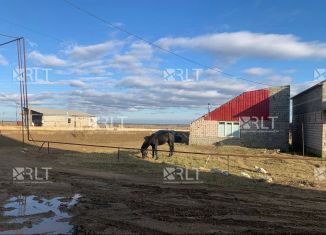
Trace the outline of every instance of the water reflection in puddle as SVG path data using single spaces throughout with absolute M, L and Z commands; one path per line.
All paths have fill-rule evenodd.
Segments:
M 1 209 L 0 212 L 1 217 L 0 227 L 4 226 L 8 230 L 4 231 L 0 231 L 0 234 L 68 234 L 73 232 L 73 226 L 69 224 L 69 218 L 68 209 L 77 203 L 81 195 L 76 194 L 71 198 L 56 197 L 51 199 L 40 198 L 35 196 L 22 196 L 10 198 Z

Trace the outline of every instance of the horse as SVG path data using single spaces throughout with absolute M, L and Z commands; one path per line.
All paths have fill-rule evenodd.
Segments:
M 147 150 L 150 145 L 152 148 L 152 157 L 156 160 L 158 159 L 157 152 L 158 152 L 157 149 L 158 145 L 162 145 L 166 143 L 168 143 L 169 147 L 169 156 L 170 158 L 173 154 L 174 150 L 174 141 L 175 143 L 174 134 L 170 131 L 161 130 L 154 133 L 150 136 L 146 136 L 144 139 L 144 142 L 141 147 L 142 158 L 148 157 L 147 156 Z

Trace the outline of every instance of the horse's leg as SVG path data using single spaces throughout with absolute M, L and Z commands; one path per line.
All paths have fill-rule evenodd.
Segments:
M 170 157 L 173 155 L 174 151 L 174 143 L 172 143 L 174 142 L 170 143 Z
M 171 150 L 172 146 L 170 141 L 168 141 L 169 149 L 169 157 L 171 157 Z
M 151 145 L 152 149 L 152 158 L 154 158 L 155 150 L 155 145 L 153 144 Z
M 155 160 L 159 159 L 158 158 L 158 140 L 156 140 L 155 143 Z
M 169 152 L 169 156 L 170 158 L 173 154 L 174 150 L 174 142 L 173 137 L 172 139 L 170 135 L 168 138 L 169 150 L 170 150 Z

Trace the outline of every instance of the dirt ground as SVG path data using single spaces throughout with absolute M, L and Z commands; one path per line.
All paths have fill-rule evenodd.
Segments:
M 282 159 L 286 154 L 266 153 L 266 150 L 257 150 L 235 147 L 224 147 L 218 148 L 214 146 L 205 147 L 176 145 L 176 151 L 190 151 L 234 153 L 244 153 L 250 155 L 269 154 L 276 159 L 242 159 L 234 158 L 230 160 L 230 175 L 214 174 L 209 171 L 213 168 L 227 169 L 226 158 L 217 159 L 207 156 L 190 156 L 178 155 L 168 158 L 165 153 L 160 153 L 159 160 L 141 159 L 138 151 L 128 150 L 121 150 L 118 162 L 117 149 L 111 149 L 64 145 L 50 145 L 50 155 L 44 148 L 38 153 L 38 147 L 31 144 L 22 148 L 19 132 L 3 132 L 0 138 L 0 203 L 13 196 L 32 195 L 48 198 L 61 196 L 68 197 L 77 193 L 81 195 L 78 203 L 68 210 L 72 216 L 70 222 L 74 227 L 75 233 L 82 234 L 229 234 L 249 233 L 326 234 L 326 186 L 313 180 L 313 167 L 324 166 L 321 161 L 314 162 Z M 91 144 L 120 145 L 139 148 L 144 138 L 150 132 L 133 132 L 129 133 L 111 132 L 49 132 L 45 133 L 33 133 L 32 138 L 86 143 Z M 51 167 L 49 183 L 39 184 L 18 184 L 12 181 L 12 168 L 25 167 Z M 201 181 L 188 184 L 168 184 L 163 181 L 163 168 L 175 166 L 200 169 L 199 175 Z M 259 180 L 258 173 L 253 170 L 254 165 L 265 168 L 274 180 L 270 183 Z M 2 223 L 4 219 L 1 212 L 4 208 L 0 205 L 0 232 L 6 231 L 13 225 Z M 252 180 L 242 176 L 241 171 L 250 174 Z

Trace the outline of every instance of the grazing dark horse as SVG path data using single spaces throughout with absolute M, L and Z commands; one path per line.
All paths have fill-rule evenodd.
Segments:
M 166 143 L 170 144 L 169 145 L 170 153 L 169 151 L 169 156 L 170 158 L 173 154 L 174 150 L 174 141 L 175 143 L 174 135 L 175 134 L 170 131 L 167 131 L 161 130 L 154 133 L 150 136 L 148 136 L 144 138 L 145 140 L 142 146 L 141 147 L 142 158 L 145 158 L 147 155 L 147 150 L 150 145 L 152 148 L 152 157 L 156 159 L 156 161 L 158 157 L 157 154 L 157 149 L 158 145 L 162 145 Z

